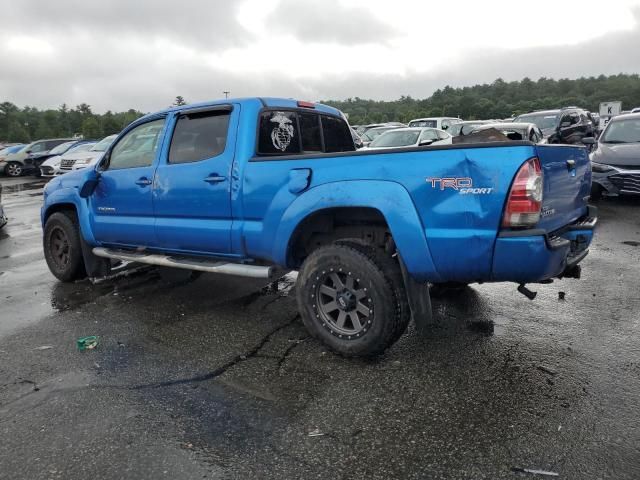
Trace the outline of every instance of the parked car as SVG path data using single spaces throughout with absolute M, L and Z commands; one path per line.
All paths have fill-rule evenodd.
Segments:
M 102 156 L 117 136 L 118 135 L 111 135 L 104 138 L 91 147 L 88 151 L 73 152 L 65 155 L 60 164 L 60 172 L 63 173 L 78 169 L 86 168 L 95 164 Z
M 404 127 L 396 126 L 381 126 L 383 127 L 378 127 L 370 129 L 365 132 L 361 135 L 364 147 L 368 147 L 372 141 L 376 139 L 380 135 L 388 131 Z
M 640 195 L 640 113 L 616 116 L 612 118 L 598 140 L 595 148 L 590 155 L 593 173 L 592 197 L 597 199 L 604 194 L 609 195 Z
M 4 171 L 5 175 L 13 177 L 17 177 L 28 171 L 36 167 L 25 167 L 25 160 L 29 157 L 33 157 L 45 154 L 55 147 L 66 142 L 74 141 L 74 139 L 68 138 L 62 139 L 46 139 L 36 141 L 24 146 L 17 152 L 8 155 L 4 160 L 0 160 L 0 171 Z
M 72 140 L 67 142 L 62 143 L 45 153 L 29 155 L 24 161 L 23 173 L 34 173 L 38 176 L 41 174 L 40 167 L 49 158 L 61 155 L 69 151 L 76 146 L 89 142 L 84 140 Z
M 474 134 L 480 132 L 485 132 L 492 129 L 498 131 L 508 139 L 512 141 L 530 141 L 534 143 L 546 143 L 542 131 L 533 123 L 517 123 L 494 123 L 484 124 L 477 127 L 470 133 Z
M 44 257 L 52 273 L 63 282 L 109 273 L 111 259 L 273 280 L 276 270 L 298 270 L 296 293 L 301 318 L 309 331 L 333 350 L 348 356 L 379 355 L 403 334 L 411 317 L 424 328 L 431 317 L 428 282 L 517 282 L 520 291 L 533 297 L 523 284 L 579 275 L 579 263 L 588 253 L 597 213 L 585 203 L 591 186 L 591 171 L 586 149 L 581 147 L 502 143 L 478 148 L 456 145 L 419 149 L 355 151 L 349 127 L 339 111 L 329 106 L 276 98 L 244 98 L 184 106 L 144 116 L 123 130 L 96 166 L 56 177 L 45 186 L 42 216 Z
M 640 107 L 635 107 L 637 108 L 633 108 L 631 111 L 631 113 L 640 113 Z
M 76 154 L 89 151 L 98 142 L 92 141 L 86 141 L 88 142 L 78 143 L 62 154 L 53 156 L 43 162 L 40 167 L 41 176 L 47 178 L 65 173 L 59 168 L 64 158 L 68 158 L 69 155 Z
M 514 120 L 515 123 L 535 123 L 542 132 L 545 139 L 551 144 L 581 144 L 582 138 L 594 136 L 595 128 L 586 111 L 576 107 L 570 107 L 561 109 L 538 111 L 521 115 Z
M 445 131 L 432 128 L 400 128 L 387 131 L 378 136 L 368 145 L 367 149 L 383 149 L 409 147 L 414 147 L 432 145 L 443 145 L 452 143 L 452 136 Z
M 0 164 L 1 164 L 6 161 L 7 156 L 10 154 L 16 153 L 24 147 L 24 144 L 19 144 L 15 145 L 12 145 L 3 147 L 0 151 Z
M 355 131 L 361 136 L 366 132 L 374 128 L 385 127 L 393 127 L 397 128 L 401 127 L 405 127 L 408 125 L 398 122 L 386 122 L 382 123 L 378 123 L 365 125 L 360 125 Z
M 472 120 L 470 121 L 462 121 L 454 124 L 449 127 L 447 131 L 450 135 L 454 137 L 467 135 L 471 133 L 475 128 L 481 125 L 497 122 L 490 120 Z
M 0 228 L 4 227 L 5 226 L 7 222 L 7 218 L 4 212 L 4 209 L 2 203 L 2 184 L 0 184 Z
M 462 119 L 455 117 L 431 117 L 427 118 L 420 118 L 409 121 L 408 127 L 424 127 L 435 128 L 447 131 L 452 125 L 463 121 Z

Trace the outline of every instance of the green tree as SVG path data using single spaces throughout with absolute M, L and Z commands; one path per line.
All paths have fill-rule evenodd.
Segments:
M 102 132 L 99 123 L 95 117 L 91 116 L 84 120 L 82 124 L 82 134 L 84 138 L 89 139 L 97 139 L 102 137 Z
M 178 95 L 179 96 L 176 96 L 173 106 L 183 106 L 188 104 L 182 96 Z

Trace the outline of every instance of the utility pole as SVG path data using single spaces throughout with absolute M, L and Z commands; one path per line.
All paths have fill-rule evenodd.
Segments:
M 228 96 L 230 92 L 231 91 L 223 91 L 224 95 L 225 93 L 225 98 L 228 98 Z

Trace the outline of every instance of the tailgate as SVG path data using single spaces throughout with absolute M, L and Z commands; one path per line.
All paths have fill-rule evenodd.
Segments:
M 550 233 L 574 222 L 587 213 L 587 201 L 590 194 L 591 184 L 591 167 L 587 149 L 581 146 L 555 145 L 539 145 L 535 147 L 543 170 L 544 191 L 541 216 L 538 226 Z

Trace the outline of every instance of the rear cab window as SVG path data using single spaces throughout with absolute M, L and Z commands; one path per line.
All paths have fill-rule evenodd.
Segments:
M 290 155 L 343 152 L 356 150 L 351 132 L 345 120 L 340 117 L 315 111 L 287 110 L 270 109 L 262 111 L 259 118 L 257 154 L 262 156 L 277 155 Z

